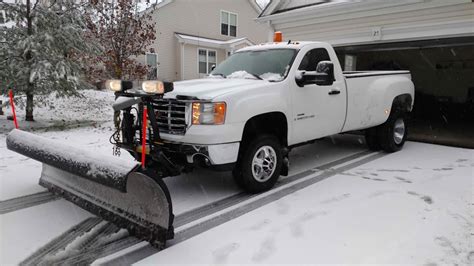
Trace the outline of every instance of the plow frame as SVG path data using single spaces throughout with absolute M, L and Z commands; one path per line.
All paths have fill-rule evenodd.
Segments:
M 175 164 L 164 152 L 165 141 L 161 139 L 155 110 L 151 101 L 164 98 L 162 94 L 147 94 L 139 90 L 129 90 L 122 92 L 115 92 L 116 97 L 122 97 L 129 98 L 129 105 L 124 105 L 114 108 L 114 122 L 116 131 L 111 138 L 111 143 L 117 147 L 128 151 L 136 160 L 142 162 L 144 158 L 147 162 L 147 170 L 156 172 L 153 175 L 163 178 L 180 175 L 186 168 L 184 164 Z M 143 125 L 148 121 L 150 126 Z M 145 156 L 142 154 L 145 146 Z M 136 116 L 131 112 L 136 111 Z M 121 136 L 121 139 L 113 136 Z M 133 107 L 137 104 L 138 108 Z M 146 133 L 142 132 L 146 129 Z

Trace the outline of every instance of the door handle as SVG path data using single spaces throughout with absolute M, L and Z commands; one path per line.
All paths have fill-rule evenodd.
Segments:
M 330 95 L 335 95 L 340 94 L 340 91 L 338 90 L 332 90 L 327 93 Z

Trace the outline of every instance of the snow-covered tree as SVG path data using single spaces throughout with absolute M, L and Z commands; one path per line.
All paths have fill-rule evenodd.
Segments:
M 7 21 L 12 21 L 13 25 L 5 27 L 0 27 L 0 92 L 6 94 L 7 90 L 12 88 L 16 95 L 26 95 L 26 121 L 33 121 L 33 97 L 41 101 L 41 96 L 56 92 L 56 96 L 69 96 L 78 94 L 78 89 L 84 86 L 82 69 L 78 55 L 95 53 L 99 51 L 97 46 L 85 40 L 85 33 L 86 25 L 82 14 L 84 9 L 78 0 L 16 0 L 8 3 L 0 2 L 0 10 L 4 10 Z
M 151 17 L 151 11 L 158 1 L 154 0 L 90 0 L 91 6 L 86 17 L 91 40 L 99 43 L 103 49 L 103 53 L 99 57 L 84 58 L 90 62 L 87 71 L 89 79 L 93 81 L 98 82 L 111 78 L 122 79 L 141 79 L 147 72 L 147 66 L 138 63 L 135 59 L 137 56 L 145 54 L 147 48 L 155 39 L 155 24 Z M 145 11 L 143 7 L 148 7 L 149 9 Z

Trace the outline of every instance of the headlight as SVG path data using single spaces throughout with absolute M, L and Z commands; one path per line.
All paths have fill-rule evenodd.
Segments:
M 225 102 L 209 103 L 202 103 L 196 102 L 192 104 L 192 124 L 196 125 L 200 124 L 209 125 L 217 125 L 224 124 L 226 111 L 226 106 Z
M 164 92 L 165 91 L 163 82 L 159 81 L 144 81 L 142 84 L 142 88 L 146 93 L 155 94 L 163 94 Z
M 122 81 L 120 80 L 107 80 L 105 84 L 106 88 L 113 91 L 118 92 L 122 90 Z

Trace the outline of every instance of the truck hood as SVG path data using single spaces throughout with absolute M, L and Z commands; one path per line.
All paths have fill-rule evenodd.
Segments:
M 164 98 L 174 98 L 178 95 L 183 96 L 195 97 L 199 99 L 206 100 L 210 100 L 221 95 L 236 91 L 237 90 L 251 89 L 268 85 L 269 82 L 264 80 L 248 79 L 235 79 L 213 78 L 207 78 L 203 79 L 198 79 L 183 81 L 174 82 L 174 90 L 166 94 Z

